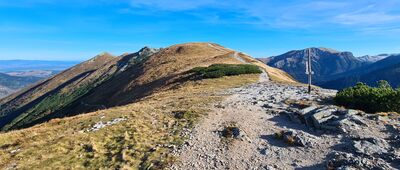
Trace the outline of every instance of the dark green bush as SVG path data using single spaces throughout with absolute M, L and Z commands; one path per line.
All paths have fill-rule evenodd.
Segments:
M 368 112 L 372 113 L 381 112 L 396 112 L 400 113 L 400 88 L 393 89 L 387 81 L 380 80 L 377 87 L 371 87 L 363 83 L 357 83 L 356 86 L 344 89 L 338 92 L 334 100 L 338 104 L 349 108 L 358 109 Z
M 253 65 L 249 64 L 214 64 L 207 67 L 198 67 L 194 68 L 189 72 L 192 72 L 204 78 L 219 78 L 225 76 L 231 76 L 243 74 L 258 74 L 262 73 L 258 66 Z

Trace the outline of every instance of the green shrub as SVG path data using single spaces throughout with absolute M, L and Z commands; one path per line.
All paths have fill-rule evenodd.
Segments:
M 349 108 L 358 109 L 368 112 L 372 113 L 381 112 L 396 112 L 400 113 L 400 88 L 393 89 L 387 81 L 380 80 L 377 87 L 371 87 L 363 83 L 357 83 L 356 86 L 344 89 L 338 92 L 334 100 L 338 104 Z
M 193 68 L 193 69 L 189 71 L 196 74 L 204 78 L 219 78 L 225 76 L 231 76 L 243 74 L 258 74 L 262 73 L 258 66 L 253 65 L 249 64 L 214 64 L 207 67 L 199 67 Z

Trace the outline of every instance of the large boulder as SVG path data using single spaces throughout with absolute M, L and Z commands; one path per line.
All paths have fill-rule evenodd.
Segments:
M 313 127 L 317 129 L 341 132 L 345 133 L 352 129 L 357 128 L 360 126 L 368 126 L 365 119 L 363 117 L 364 112 L 356 110 L 340 108 L 333 105 L 329 105 L 321 107 L 321 106 L 312 105 L 303 109 L 294 112 L 288 111 L 284 112 L 292 121 L 297 122 L 301 122 L 309 127 Z
M 318 109 L 318 111 L 314 114 L 311 117 L 311 119 L 315 128 L 320 129 L 332 130 L 336 130 L 337 129 L 335 126 L 331 126 L 327 123 L 332 120 L 337 120 L 339 117 L 336 115 L 335 114 L 337 110 L 336 108 L 332 108 L 324 107 L 325 108 Z
M 350 153 L 336 152 L 335 152 L 329 156 L 328 155 L 329 159 L 327 163 L 327 169 L 332 170 L 338 170 L 367 169 L 371 169 L 390 170 L 395 169 L 390 164 L 379 158 L 377 159 L 370 159 L 372 158 L 358 156 Z
M 314 114 L 316 109 L 318 109 L 318 107 L 314 105 L 311 106 L 303 109 L 298 112 L 298 117 L 299 115 L 300 120 L 308 126 L 309 126 L 313 123 L 309 120 L 309 117 L 313 115 Z

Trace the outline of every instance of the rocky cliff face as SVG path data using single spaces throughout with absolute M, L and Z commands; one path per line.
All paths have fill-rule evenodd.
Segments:
M 323 82 L 330 79 L 331 75 L 339 74 L 350 70 L 355 69 L 367 64 L 366 62 L 360 60 L 353 56 L 352 52 L 341 52 L 334 50 L 326 48 L 310 48 L 308 49 L 291 51 L 284 54 L 278 56 L 274 56 L 267 60 L 267 64 L 274 67 L 284 70 L 296 79 L 301 82 L 307 82 L 307 75 L 305 74 L 307 58 L 309 49 L 312 57 L 312 68 L 314 72 L 313 79 L 315 83 Z

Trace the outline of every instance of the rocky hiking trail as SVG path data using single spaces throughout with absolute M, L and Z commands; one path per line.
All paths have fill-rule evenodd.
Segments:
M 268 81 L 267 73 L 262 73 L 259 82 L 243 87 L 226 90 L 222 95 L 228 96 L 224 101 L 214 104 L 213 111 L 200 121 L 188 135 L 188 139 L 184 145 L 177 147 L 174 153 L 178 161 L 169 169 L 339 169 L 343 168 L 366 169 L 393 169 L 400 168 L 400 127 L 400 119 L 395 116 L 384 117 L 366 114 L 360 111 L 343 109 L 329 104 L 329 100 L 335 95 L 336 91 L 316 88 L 311 96 L 306 93 L 307 89 L 303 86 L 284 84 Z M 228 137 L 224 136 L 228 130 L 233 130 Z

